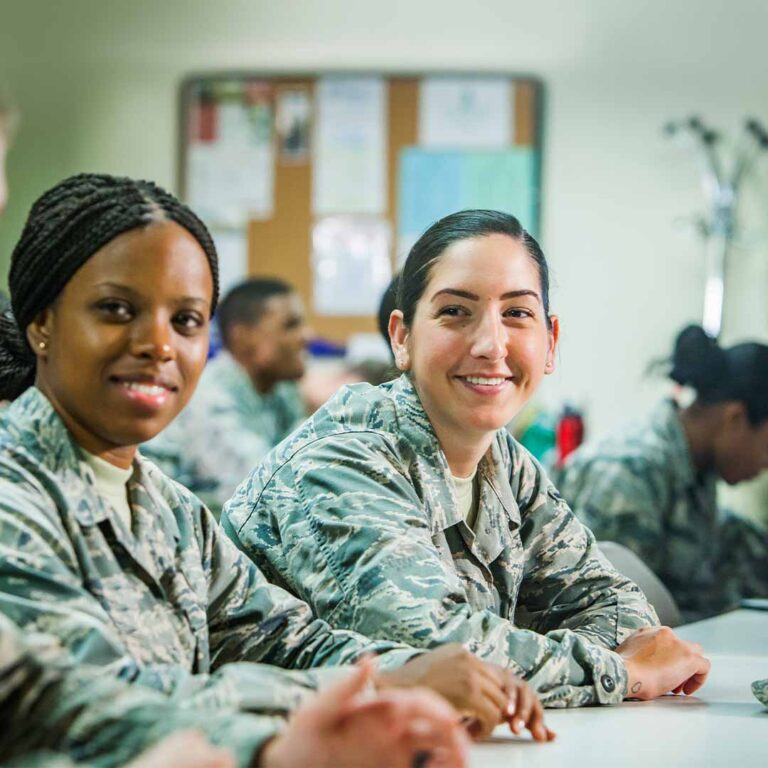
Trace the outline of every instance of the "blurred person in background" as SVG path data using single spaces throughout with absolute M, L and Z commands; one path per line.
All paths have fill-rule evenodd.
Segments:
M 686 621 L 698 620 L 736 606 L 742 597 L 768 597 L 768 533 L 750 521 L 718 509 L 716 486 L 719 479 L 731 485 L 752 479 L 768 467 L 768 346 L 749 342 L 723 349 L 698 326 L 689 326 L 678 335 L 673 352 L 670 379 L 695 391 L 695 400 L 685 408 L 672 399 L 662 400 L 648 417 L 605 438 L 582 446 L 566 463 L 558 486 L 575 512 L 599 540 L 614 541 L 630 548 L 650 567 L 671 593 Z
M 216 311 L 224 350 L 206 366 L 195 394 L 185 409 L 159 436 L 142 447 L 142 451 L 162 467 L 165 472 L 198 495 L 218 518 L 223 504 L 242 480 L 262 458 L 306 417 L 306 407 L 297 382 L 304 375 L 306 350 L 309 332 L 301 299 L 290 284 L 275 278 L 252 278 L 236 286 L 225 295 Z

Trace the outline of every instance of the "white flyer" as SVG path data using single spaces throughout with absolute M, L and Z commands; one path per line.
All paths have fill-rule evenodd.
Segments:
M 514 130 L 514 85 L 511 78 L 494 76 L 436 76 L 423 78 L 420 85 L 419 110 L 419 144 L 425 148 L 457 149 L 461 148 L 478 149 L 505 149 L 512 143 Z
M 312 234 L 312 298 L 314 311 L 319 315 L 375 315 L 382 297 L 392 277 L 391 246 L 391 227 L 386 219 L 379 217 L 338 215 L 322 218 L 314 226 Z
M 382 77 L 329 76 L 318 79 L 315 93 L 316 115 L 313 146 L 313 175 L 312 208 L 314 215 L 343 214 L 363 214 L 384 215 L 387 206 L 386 85 Z

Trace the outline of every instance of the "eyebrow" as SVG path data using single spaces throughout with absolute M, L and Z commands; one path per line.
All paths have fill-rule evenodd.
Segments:
M 450 295 L 474 301 L 478 301 L 480 297 L 473 293 L 460 289 L 447 288 L 437 291 L 432 297 L 432 301 L 442 295 Z M 503 300 L 525 296 L 530 296 L 540 301 L 539 294 L 533 290 L 525 289 L 520 289 L 503 293 L 500 298 Z
M 109 281 L 97 283 L 96 288 L 110 290 L 121 291 L 132 296 L 141 296 L 138 292 L 129 286 Z M 188 302 L 196 304 L 205 305 L 209 303 L 206 299 L 194 296 L 183 296 L 178 299 L 182 302 Z

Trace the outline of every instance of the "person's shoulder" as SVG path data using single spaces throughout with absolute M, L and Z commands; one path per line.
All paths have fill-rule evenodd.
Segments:
M 678 457 L 674 444 L 664 438 L 654 426 L 654 418 L 647 418 L 633 423 L 580 448 L 569 457 L 561 474 L 561 486 L 564 493 L 575 485 L 598 483 L 602 486 L 624 483 L 634 486 L 650 478 L 662 479 L 674 472 Z

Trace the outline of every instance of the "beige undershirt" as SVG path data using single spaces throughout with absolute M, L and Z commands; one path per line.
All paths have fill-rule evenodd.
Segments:
M 476 480 L 477 468 L 471 476 L 464 478 L 458 477 L 451 474 L 451 478 L 453 482 L 459 511 L 462 517 L 466 522 L 470 529 L 474 530 L 477 517 L 478 507 L 478 492 Z
M 131 530 L 131 510 L 129 502 L 127 484 L 133 473 L 133 468 L 122 469 L 86 451 L 81 449 L 85 460 L 94 473 L 95 487 L 100 496 L 108 503 L 129 531 Z

